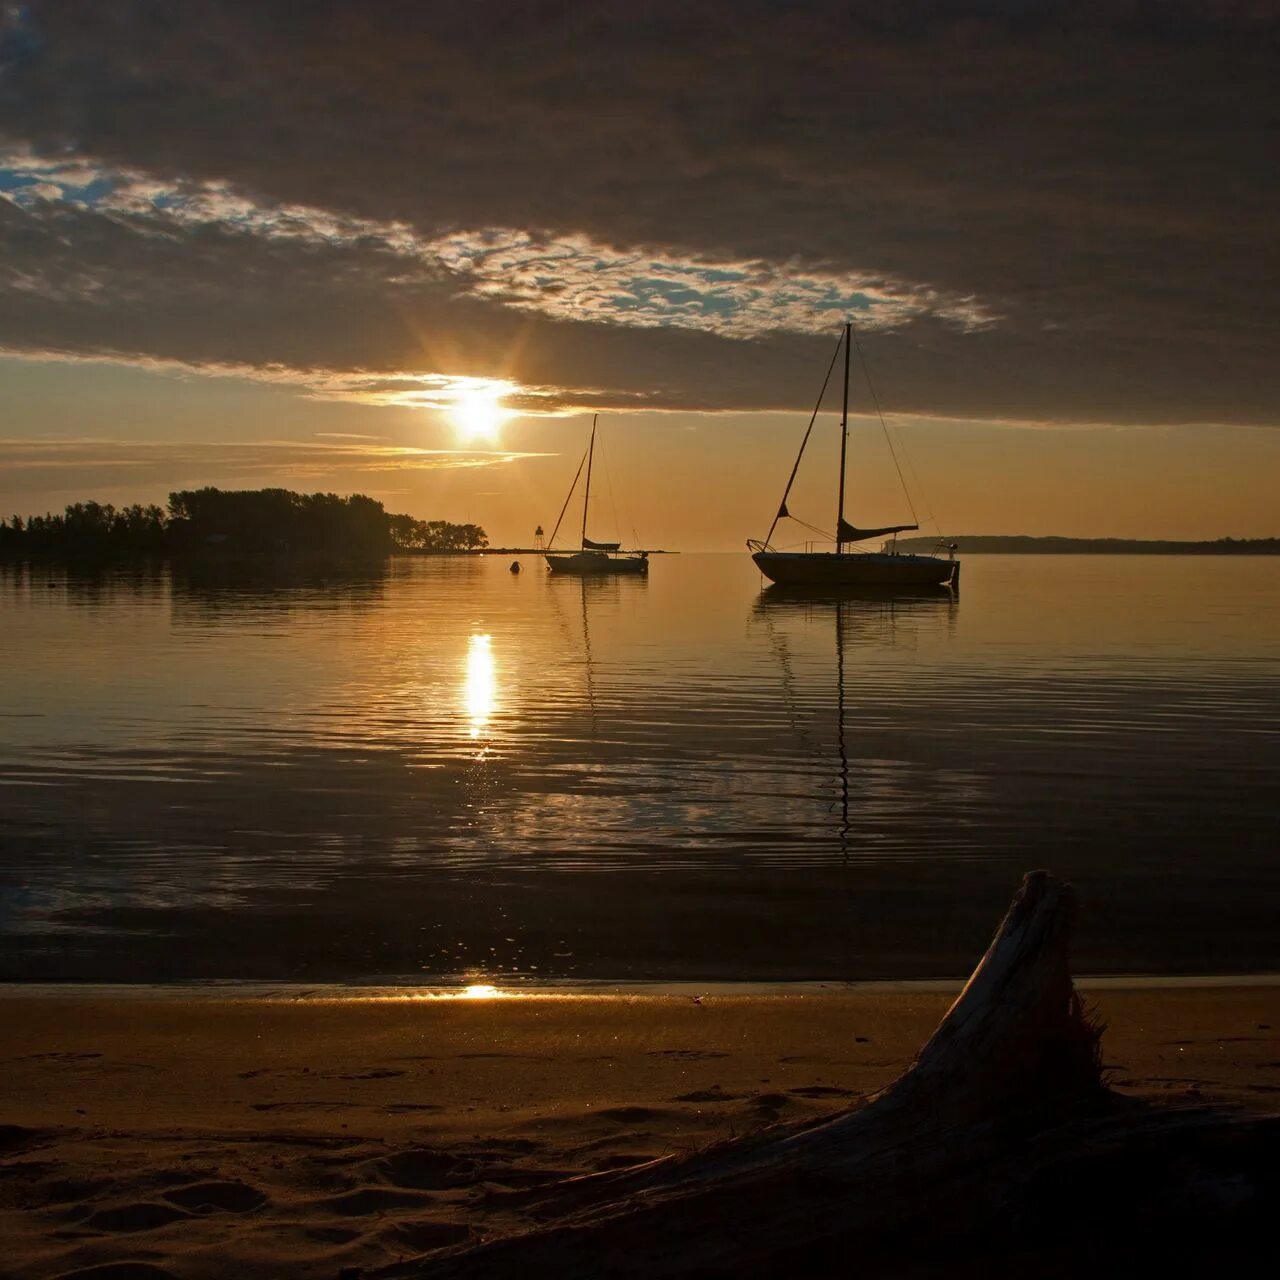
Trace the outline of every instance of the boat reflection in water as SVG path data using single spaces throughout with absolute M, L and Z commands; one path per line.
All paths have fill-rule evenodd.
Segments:
M 848 861 L 851 831 L 851 786 L 861 791 L 872 783 L 869 769 L 851 782 L 847 724 L 848 652 L 862 649 L 912 647 L 923 632 L 936 630 L 939 623 L 950 633 L 955 627 L 959 607 L 958 592 L 948 586 L 878 589 L 873 587 L 799 588 L 774 584 L 761 591 L 754 610 L 767 624 L 782 673 L 784 699 L 790 704 L 793 729 L 804 739 L 810 736 L 802 723 L 792 653 L 784 631 L 773 624 L 790 616 L 802 618 L 807 625 L 819 625 L 831 617 L 835 715 L 833 736 L 837 769 L 837 798 L 832 805 L 833 814 L 838 808 L 838 846 L 841 858 Z M 815 754 L 825 755 L 830 748 L 826 743 L 809 741 Z M 861 759 L 860 768 L 870 763 Z
M 580 575 L 569 577 L 550 577 L 549 582 L 556 583 L 549 594 L 567 653 L 580 648 L 582 659 L 580 665 L 584 679 L 581 697 L 587 709 L 592 740 L 598 727 L 595 680 L 597 662 L 593 651 L 590 615 L 594 608 L 607 630 L 619 624 L 621 605 L 647 589 L 647 576 Z

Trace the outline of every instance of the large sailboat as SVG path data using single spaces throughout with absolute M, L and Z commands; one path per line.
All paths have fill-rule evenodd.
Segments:
M 648 551 L 622 551 L 620 542 L 601 542 L 588 538 L 587 533 L 593 459 L 598 415 L 593 417 L 591 436 L 587 450 L 572 483 L 544 554 L 549 568 L 554 573 L 577 575 L 630 574 L 646 574 L 648 570 Z M 580 542 L 579 550 L 553 551 L 554 542 L 585 465 L 586 472 Z
M 853 338 L 853 326 L 847 323 L 838 347 L 778 509 L 766 539 L 746 542 L 760 571 L 774 582 L 787 587 L 861 587 L 892 589 L 947 584 L 958 585 L 960 562 L 954 559 L 954 546 L 946 546 L 951 558 L 897 552 L 896 534 L 919 529 L 918 523 L 872 528 L 856 527 L 845 519 L 846 460 L 847 456 L 850 361 Z M 815 423 L 836 360 L 842 348 L 844 357 L 844 385 L 841 424 L 841 441 L 834 551 L 775 549 L 770 543 L 780 520 L 791 517 L 786 503 Z M 896 539 L 879 551 L 857 549 L 857 544 L 887 535 Z

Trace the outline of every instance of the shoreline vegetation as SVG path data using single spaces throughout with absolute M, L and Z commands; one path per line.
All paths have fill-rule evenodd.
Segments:
M 959 551 L 966 554 L 1021 554 L 1200 555 L 1280 555 L 1280 538 L 1240 539 L 1227 537 L 1214 540 L 1184 541 L 1157 539 L 1079 538 L 1055 536 L 1003 535 L 957 535 L 947 540 L 956 543 Z M 897 550 L 905 552 L 928 552 L 936 547 L 939 539 L 926 537 L 897 540 Z
M 482 527 L 387 512 L 381 503 L 360 493 L 343 497 L 330 493 L 303 494 L 283 489 L 225 490 L 208 487 L 170 493 L 167 507 L 136 504 L 121 508 L 92 501 L 69 504 L 61 514 L 18 516 L 0 522 L 0 559 L 117 560 L 184 558 L 214 561 L 271 558 L 364 563 L 403 551 L 443 553 L 482 550 L 489 542 Z

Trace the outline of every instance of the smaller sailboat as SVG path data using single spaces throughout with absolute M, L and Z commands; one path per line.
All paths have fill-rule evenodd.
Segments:
M 853 342 L 852 324 L 847 323 L 836 356 L 844 352 L 844 386 L 841 425 L 841 442 L 834 552 L 810 550 L 797 551 L 773 549 L 770 541 L 779 521 L 790 516 L 787 502 L 835 363 L 835 355 L 807 431 L 768 535 L 763 541 L 752 539 L 746 543 L 758 568 L 776 584 L 793 588 L 863 587 L 883 590 L 958 584 L 960 564 L 954 557 L 954 545 L 946 545 L 952 558 L 896 552 L 897 533 L 919 529 L 918 523 L 872 528 L 858 528 L 845 519 L 845 492 L 848 427 L 850 355 Z M 859 543 L 888 535 L 896 540 L 879 552 L 853 549 Z
M 648 551 L 622 551 L 620 542 L 600 542 L 587 537 L 592 470 L 598 415 L 593 415 L 592 431 L 587 450 L 572 483 L 544 554 L 549 568 L 554 573 L 577 575 L 630 574 L 648 574 Z M 579 550 L 553 551 L 552 547 L 585 465 L 586 472 L 581 533 Z

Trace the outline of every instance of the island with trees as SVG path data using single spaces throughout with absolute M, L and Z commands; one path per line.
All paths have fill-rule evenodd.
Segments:
M 229 490 L 210 487 L 170 493 L 167 507 L 136 504 L 120 508 L 92 501 L 72 503 L 60 514 L 16 516 L 0 523 L 0 557 L 70 559 L 189 558 L 218 559 L 288 557 L 338 561 L 378 559 L 399 551 L 450 553 L 479 551 L 488 547 L 486 532 L 477 525 L 418 519 L 408 515 L 388 513 L 380 502 L 361 494 L 299 493 L 283 489 Z

